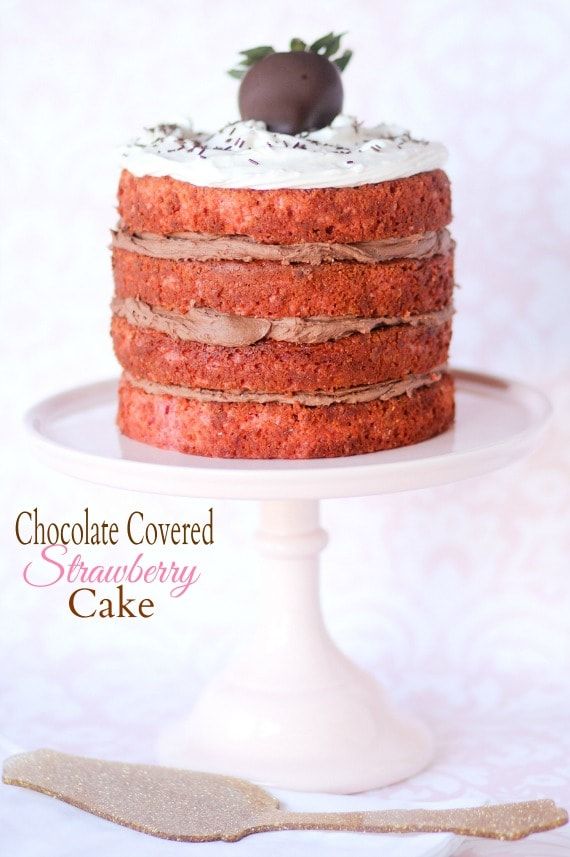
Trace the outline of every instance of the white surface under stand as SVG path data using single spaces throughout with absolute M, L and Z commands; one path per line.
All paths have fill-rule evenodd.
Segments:
M 203 692 L 192 710 L 159 737 L 159 760 L 164 763 L 238 775 L 273 786 L 308 791 L 348 793 L 379 787 L 411 776 L 429 763 L 434 751 L 431 735 L 421 723 L 393 707 L 382 687 L 339 652 L 324 626 L 319 603 L 318 556 L 327 539 L 319 523 L 319 499 L 388 493 L 443 484 L 498 469 L 532 451 L 551 411 L 543 394 L 525 385 L 467 372 L 457 372 L 457 420 L 453 429 L 430 441 L 397 450 L 345 458 L 311 461 L 235 461 L 189 456 L 159 450 L 122 438 L 115 427 L 116 382 L 110 381 L 71 390 L 41 402 L 25 418 L 35 447 L 44 463 L 78 478 L 126 489 L 191 497 L 261 499 L 261 525 L 257 538 L 260 554 L 258 623 L 250 640 Z

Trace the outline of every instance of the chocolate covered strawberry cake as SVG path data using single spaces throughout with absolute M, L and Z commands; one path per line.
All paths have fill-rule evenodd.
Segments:
M 451 219 L 450 184 L 443 170 L 445 148 L 386 125 L 367 127 L 338 113 L 340 71 L 346 53 L 335 61 L 320 48 L 294 40 L 296 48 L 288 53 L 244 52 L 246 71 L 240 90 L 241 119 L 213 134 L 197 133 L 187 126 L 164 125 L 151 129 L 124 150 L 119 192 L 119 225 L 113 237 L 114 296 L 112 336 L 123 374 L 119 392 L 119 428 L 127 436 L 152 445 L 194 454 L 231 458 L 311 458 L 353 455 L 416 443 L 446 430 L 454 419 L 453 383 L 446 369 L 451 331 L 454 245 L 446 228 Z

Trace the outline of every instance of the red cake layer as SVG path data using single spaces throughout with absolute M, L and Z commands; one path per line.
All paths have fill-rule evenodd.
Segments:
M 177 261 L 146 256 L 116 247 L 112 253 L 116 293 L 120 297 L 133 297 L 152 305 L 184 313 L 190 306 L 207 306 L 227 313 L 270 318 L 323 316 L 392 316 L 413 315 L 440 310 L 451 301 L 453 289 L 453 253 L 415 260 L 409 259 L 371 264 L 352 262 L 334 262 L 317 265 L 301 264 L 284 265 L 271 261 Z
M 149 393 L 123 380 L 119 392 L 118 424 L 121 431 L 130 438 L 156 446 L 185 453 L 223 458 L 300 459 L 353 455 L 398 447 L 420 442 L 444 431 L 452 424 L 454 415 L 453 380 L 445 374 L 439 382 L 417 389 L 411 396 L 402 395 L 392 399 L 358 404 L 335 404 L 319 407 L 308 407 L 297 404 L 282 404 L 226 403 L 190 400 L 179 396 Z
M 119 212 L 124 226 L 128 231 L 168 234 L 183 232 L 202 232 L 220 235 L 247 235 L 260 242 L 289 244 L 300 242 L 354 242 L 406 236 L 438 230 L 451 221 L 451 197 L 448 176 L 441 170 L 428 171 L 406 178 L 355 187 L 265 190 L 200 187 L 168 177 L 136 177 L 124 169 L 119 184 Z
M 136 327 L 122 318 L 115 317 L 112 322 L 112 333 L 116 356 L 123 367 L 135 377 L 151 380 L 158 383 L 218 390 L 248 390 L 285 393 L 296 391 L 330 391 L 403 378 L 411 374 L 422 374 L 446 363 L 451 335 L 451 322 L 446 322 L 437 326 L 421 325 L 416 327 L 404 325 L 375 330 L 369 334 L 355 334 L 341 339 L 311 345 L 267 340 L 249 346 L 229 347 L 177 340 L 162 332 Z

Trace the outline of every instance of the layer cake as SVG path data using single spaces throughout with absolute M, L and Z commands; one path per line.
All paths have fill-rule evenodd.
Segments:
M 254 120 L 236 122 L 209 136 L 185 126 L 158 126 L 125 148 L 119 190 L 119 225 L 113 237 L 114 294 L 112 332 L 115 351 L 124 371 L 119 392 L 118 425 L 123 434 L 142 442 L 187 453 L 228 458 L 320 458 L 366 453 L 423 441 L 449 428 L 454 416 L 453 382 L 446 370 L 451 333 L 453 278 L 453 242 L 446 228 L 451 220 L 450 185 L 443 168 L 445 149 L 386 125 L 368 128 L 341 115 L 327 127 L 299 134 L 276 133 Z

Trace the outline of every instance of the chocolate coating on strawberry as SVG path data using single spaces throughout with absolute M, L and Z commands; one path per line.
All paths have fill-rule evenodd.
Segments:
M 294 134 L 318 129 L 330 124 L 341 111 L 343 104 L 343 87 L 340 72 L 336 65 L 324 56 L 306 51 L 272 53 L 255 63 L 248 71 L 242 81 L 239 92 L 239 107 L 242 120 L 252 119 L 263 121 L 271 131 L 287 134 Z
M 289 52 L 276 52 L 272 46 L 265 45 L 240 51 L 241 60 L 227 73 L 241 81 L 239 93 L 239 108 L 242 119 L 263 121 L 270 131 L 292 135 L 316 130 L 329 125 L 342 110 L 343 102 L 343 89 L 340 72 L 344 71 L 352 56 L 352 52 L 349 48 L 339 53 L 344 32 L 336 34 L 332 31 L 310 44 L 297 37 L 291 39 Z

